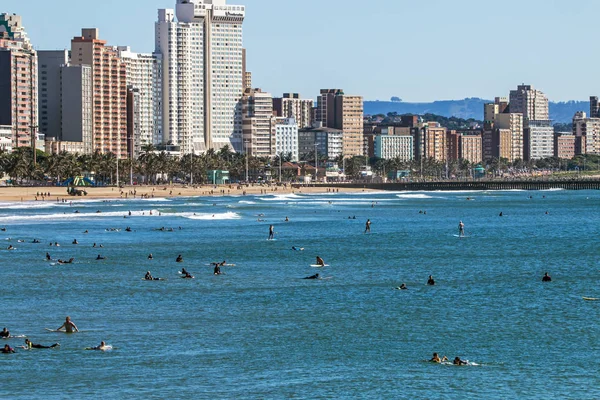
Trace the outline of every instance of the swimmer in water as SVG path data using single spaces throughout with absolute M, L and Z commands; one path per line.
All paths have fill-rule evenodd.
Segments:
M 436 351 L 435 353 L 434 351 L 432 359 L 429 360 L 429 362 L 437 363 L 441 363 L 449 360 L 448 359 L 445 355 L 441 359 Z
M 553 279 L 549 276 L 548 272 L 546 272 L 543 277 L 542 280 L 542 282 L 551 282 L 552 280 Z
M 428 279 L 427 284 L 428 285 L 432 286 L 435 285 L 435 281 L 432 276 L 431 274 Z
M 67 316 L 65 321 L 62 326 L 58 328 L 57 331 L 62 331 L 60 330 L 64 329 L 66 333 L 70 333 L 79 332 L 79 331 L 76 325 L 71 321 L 69 316 Z

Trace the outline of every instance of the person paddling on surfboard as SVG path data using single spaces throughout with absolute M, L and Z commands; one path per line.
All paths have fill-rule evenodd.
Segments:
M 460 221 L 458 226 L 459 230 L 459 235 L 460 237 L 464 237 L 465 235 L 464 227 L 464 223 L 461 221 Z
M 319 266 L 325 266 L 325 263 L 323 259 L 318 256 L 316 256 L 316 264 Z
M 5 326 L 2 331 L 0 333 L 0 338 L 8 338 L 10 337 L 10 333 Z
M 461 360 L 457 355 L 453 361 L 453 365 L 468 365 L 468 362 L 464 360 Z
M 111 346 L 107 346 L 105 342 L 103 341 L 101 341 L 100 345 L 94 347 L 86 348 L 89 350 L 105 350 L 113 348 Z
M 304 279 L 320 279 L 320 276 L 317 272 L 317 274 L 307 277 L 303 278 Z
M 448 359 L 446 356 L 443 356 L 441 359 L 436 351 L 435 353 L 434 351 L 432 359 L 428 360 L 431 362 L 436 363 L 441 363 L 449 360 Z
M 15 353 L 15 350 L 12 348 L 11 348 L 7 343 L 1 351 L 1 353 L 5 354 L 14 353 Z
M 34 348 L 39 349 L 46 349 L 58 347 L 61 345 L 58 343 L 56 343 L 50 346 L 46 346 L 32 343 L 29 339 L 25 339 L 25 346 L 22 348 L 26 349 L 30 349 Z
M 79 331 L 76 325 L 71 321 L 69 316 L 67 316 L 65 321 L 62 326 L 58 328 L 57 331 L 62 331 L 60 330 L 64 329 L 66 333 L 70 333 L 79 332 Z

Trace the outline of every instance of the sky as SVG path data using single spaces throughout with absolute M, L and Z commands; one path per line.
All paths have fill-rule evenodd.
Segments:
M 244 25 L 244 45 L 247 49 L 248 69 L 253 73 L 253 85 L 278 96 L 285 92 L 298 92 L 302 97 L 316 99 L 320 88 L 342 88 L 347 94 L 360 95 L 367 100 L 388 100 L 394 95 L 408 102 L 423 102 L 478 97 L 488 99 L 498 96 L 508 96 L 509 91 L 521 83 L 530 84 L 546 93 L 551 101 L 586 100 L 591 95 L 600 95 L 600 80 L 594 78 L 600 58 L 596 43 L 600 0 L 505 0 L 501 1 L 463 0 L 228 0 L 228 4 L 245 4 L 247 13 Z M 82 28 L 95 27 L 100 29 L 100 37 L 112 45 L 128 45 L 136 52 L 152 52 L 154 48 L 154 24 L 158 8 L 175 8 L 175 0 L 29 0 L 5 2 L 0 11 L 19 14 L 34 46 L 39 50 L 70 48 L 70 38 L 80 34 Z

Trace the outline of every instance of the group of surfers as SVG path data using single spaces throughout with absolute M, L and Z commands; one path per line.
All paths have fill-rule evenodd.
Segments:
M 60 327 L 55 330 L 57 332 L 73 333 L 80 332 L 78 328 L 68 315 L 65 321 Z M 55 343 L 49 346 L 33 343 L 29 338 L 25 338 L 25 344 L 21 348 L 26 350 L 35 349 L 48 349 L 60 347 L 60 343 Z M 107 350 L 112 348 L 103 341 L 97 346 L 86 348 L 88 350 Z M 16 353 L 15 349 L 8 344 L 4 344 L 6 345 L 0 349 L 0 353 L 5 354 Z M 5 326 L 0 333 L 0 338 L 7 339 L 14 338 Z
M 445 362 L 449 362 L 449 360 L 446 356 L 440 357 L 437 352 L 433 352 L 433 357 L 428 361 L 434 363 L 438 363 L 440 364 Z M 469 365 L 469 363 L 467 360 L 463 360 L 459 357 L 457 356 L 452 362 L 453 365 L 458 365 L 460 366 L 465 365 Z

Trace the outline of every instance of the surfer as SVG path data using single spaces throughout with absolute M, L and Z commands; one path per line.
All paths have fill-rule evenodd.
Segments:
M 31 348 L 40 349 L 46 349 L 58 347 L 61 345 L 58 343 L 56 343 L 50 346 L 45 346 L 40 344 L 36 344 L 32 343 L 29 339 L 25 339 L 25 346 L 22 348 L 27 349 L 33 349 Z
M 405 283 L 403 283 L 396 289 L 399 290 L 406 290 L 408 289 Z
M 49 253 L 47 251 L 46 256 L 46 260 L 49 261 L 51 260 L 51 257 Z
M 66 333 L 70 333 L 79 332 L 79 331 L 76 325 L 71 321 L 69 316 L 67 316 L 65 321 L 62 326 L 58 328 L 57 331 L 61 331 L 64 328 Z
M 549 276 L 548 272 L 546 272 L 543 277 L 542 280 L 542 282 L 551 282 L 552 280 L 553 279 Z
M 318 256 L 316 256 L 316 264 L 319 266 L 325 266 L 325 263 L 323 259 Z
M 432 359 L 429 360 L 429 362 L 437 363 L 441 363 L 449 360 L 448 359 L 445 355 L 441 359 L 436 351 L 435 353 L 434 351 Z
M 184 268 L 183 267 L 180 273 L 183 275 L 187 275 L 188 273 L 188 271 Z
M 183 262 L 183 260 L 182 255 L 178 255 L 176 259 L 176 262 L 179 263 Z
M 184 276 L 181 277 L 184 279 L 194 279 L 194 275 L 193 277 L 189 272 L 186 271 L 184 275 Z
M 214 264 L 215 266 L 213 271 L 214 275 L 221 275 L 222 273 L 220 268 L 220 264 L 216 263 Z
M 320 276 L 317 272 L 317 274 L 303 278 L 304 279 L 320 279 Z
M 154 277 L 153 277 L 150 272 L 151 271 L 147 271 L 147 273 L 145 275 L 144 280 L 157 281 L 162 279 Z
M 500 212 L 499 216 L 502 217 L 503 216 L 503 212 Z
M 105 257 L 100 255 L 99 253 L 96 259 L 97 260 L 105 260 Z
M 432 276 L 431 274 L 428 279 L 427 284 L 428 285 L 432 286 L 435 285 L 435 281 L 433 277 Z
M 371 231 L 371 222 L 369 218 L 366 222 L 365 227 L 365 232 L 363 233 L 367 234 L 365 233 L 370 233 Z
M 458 226 L 459 230 L 459 235 L 460 237 L 464 237 L 465 235 L 464 227 L 464 223 L 461 221 L 460 221 Z
M 78 239 L 74 239 L 72 243 L 74 245 L 78 245 L 79 244 L 77 240 Z
M 5 326 L 2 331 L 0 333 L 0 338 L 10 338 L 10 333 Z
M 148 256 L 148 260 L 153 260 L 153 256 L 151 252 Z
M 7 249 L 8 250 L 14 250 L 15 248 L 11 245 L 9 245 Z
M 289 218 L 286 216 L 284 221 L 287 222 L 289 222 Z
M 292 250 L 297 251 L 303 251 L 304 249 L 305 248 L 301 248 L 294 246 L 292 246 Z
M 272 225 L 270 225 L 269 229 L 269 233 L 268 240 L 273 240 L 274 238 L 274 226 Z
M 1 351 L 4 354 L 15 353 L 15 350 L 12 348 L 11 348 L 7 343 Z
M 111 347 L 109 345 L 108 347 L 104 341 L 101 341 L 100 345 L 93 347 L 87 349 L 92 350 L 106 350 Z
M 453 365 L 468 365 L 468 361 L 462 360 L 457 356 L 453 361 Z

